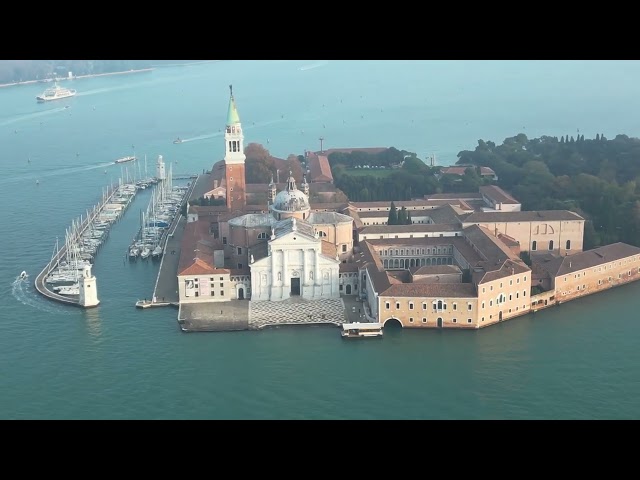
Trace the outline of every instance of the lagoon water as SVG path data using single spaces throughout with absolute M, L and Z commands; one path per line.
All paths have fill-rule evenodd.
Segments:
M 278 157 L 319 148 L 318 137 L 325 136 L 324 147 L 391 146 L 417 152 L 421 159 L 434 152 L 440 164 L 455 163 L 457 151 L 474 148 L 480 138 L 500 143 L 507 136 L 573 135 L 640 136 L 640 62 L 628 61 L 226 61 L 157 69 L 152 72 L 74 80 L 77 97 L 45 104 L 35 103 L 44 84 L 0 88 L 0 194 L 2 233 L 0 272 L 0 419 L 20 419 L 628 419 L 640 417 L 640 321 L 640 284 L 627 286 L 475 332 L 389 330 L 381 341 L 343 342 L 336 327 L 288 327 L 255 332 L 184 334 L 178 330 L 176 309 L 135 310 L 134 301 L 151 295 L 158 266 L 152 262 L 125 263 L 123 255 L 138 226 L 139 209 L 146 207 L 151 192 L 144 191 L 112 231 L 94 265 L 101 305 L 92 311 L 70 308 L 40 298 L 30 282 L 15 281 L 22 269 L 34 277 L 51 257 L 57 236 L 62 239 L 70 221 L 98 201 L 104 186 L 117 180 L 123 170 L 112 161 L 126 155 L 147 156 L 150 170 L 159 153 L 172 164 L 174 173 L 199 173 L 223 157 L 222 133 L 228 101 L 228 84 L 233 84 L 247 143 L 260 142 Z M 180 145 L 171 144 L 177 136 L 186 140 Z

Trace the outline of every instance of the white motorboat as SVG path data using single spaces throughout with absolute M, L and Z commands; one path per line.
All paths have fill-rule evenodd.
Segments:
M 20 279 L 22 280 L 26 280 L 28 277 L 28 273 L 27 275 L 26 271 L 22 271 L 20 275 Z

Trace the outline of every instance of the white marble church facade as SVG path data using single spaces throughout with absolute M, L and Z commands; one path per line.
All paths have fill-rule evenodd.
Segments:
M 275 223 L 268 245 L 268 256 L 250 263 L 252 294 L 251 299 L 255 301 L 266 300 L 274 301 L 287 299 L 295 295 L 308 300 L 339 298 L 339 269 L 340 261 L 337 255 L 330 257 L 332 245 L 323 245 L 323 242 L 310 224 L 292 217 Z

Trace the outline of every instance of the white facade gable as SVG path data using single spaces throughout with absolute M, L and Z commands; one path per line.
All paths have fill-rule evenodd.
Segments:
M 252 300 L 283 300 L 296 295 L 306 299 L 339 298 L 339 267 L 340 261 L 322 254 L 322 240 L 294 230 L 269 241 L 269 255 L 250 264 L 251 272 Z

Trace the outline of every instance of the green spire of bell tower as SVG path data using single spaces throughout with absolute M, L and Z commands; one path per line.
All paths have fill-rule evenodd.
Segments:
M 235 124 L 240 123 L 240 119 L 235 103 L 232 90 L 232 85 L 229 85 L 230 91 L 230 99 L 228 112 L 227 123 L 227 127 Z

